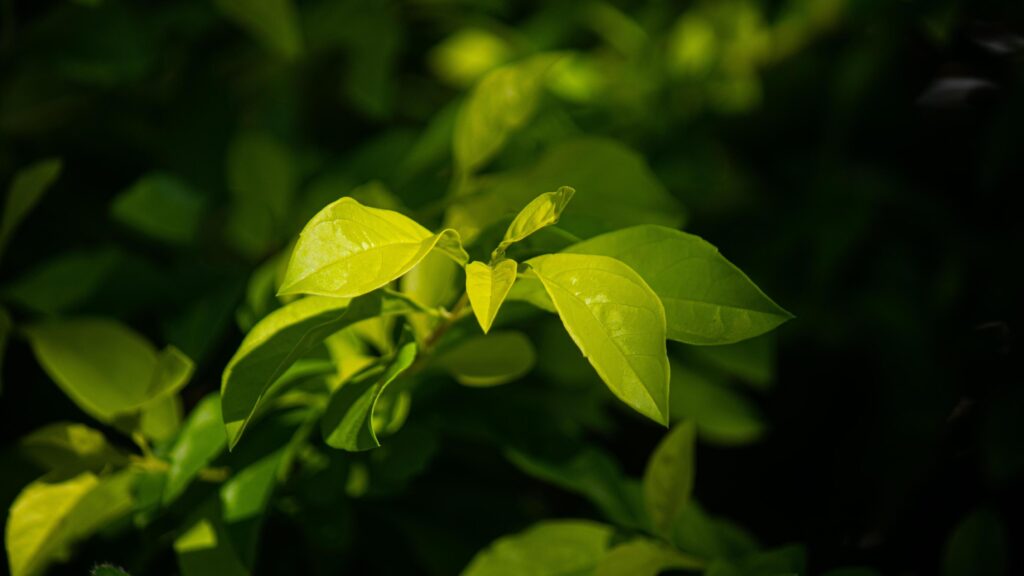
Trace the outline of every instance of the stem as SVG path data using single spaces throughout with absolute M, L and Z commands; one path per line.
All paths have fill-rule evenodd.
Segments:
M 425 353 L 430 353 L 435 346 L 456 321 L 461 318 L 461 314 L 468 304 L 468 293 L 464 291 L 455 305 L 442 321 L 426 338 L 424 342 Z

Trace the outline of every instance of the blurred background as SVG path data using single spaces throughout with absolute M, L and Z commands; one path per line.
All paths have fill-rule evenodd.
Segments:
M 197 373 L 183 393 L 184 412 L 219 385 L 221 371 L 250 325 L 273 305 L 253 296 L 252 278 L 283 253 L 304 222 L 326 203 L 372 181 L 389 190 L 403 209 L 434 228 L 441 223 L 452 178 L 451 136 L 457 107 L 477 80 L 492 70 L 542 52 L 562 52 L 536 113 L 484 172 L 498 172 L 532 165 L 561 142 L 584 135 L 611 137 L 638 153 L 685 214 L 684 229 L 708 239 L 796 318 L 768 337 L 719 349 L 673 346 L 673 402 L 707 434 L 698 451 L 697 496 L 703 506 L 745 527 L 766 545 L 805 544 L 810 574 L 845 565 L 870 565 L 883 574 L 937 575 L 968 556 L 977 574 L 1023 574 L 1020 492 L 1024 463 L 1024 392 L 1020 348 L 1024 227 L 1011 199 L 1024 192 L 1024 3 L 978 0 L 700 0 L 694 1 L 328 0 L 2 1 L 0 5 L 0 187 L 33 163 L 59 158 L 59 174 L 40 204 L 0 246 L 0 300 L 15 325 L 48 316 L 99 315 L 118 318 L 157 342 L 175 344 L 197 362 Z M 348 463 L 290 481 L 268 513 L 256 573 L 455 573 L 485 544 L 538 518 L 595 515 L 588 502 L 521 472 L 503 453 L 570 440 L 605 449 L 626 473 L 637 476 L 663 431 L 613 405 L 564 337 L 541 320 L 530 326 L 541 364 L 524 384 L 479 391 L 444 385 L 414 403 L 407 428 L 430 431 L 402 444 L 413 457 L 376 475 L 369 456 L 370 488 L 354 486 Z M 12 336 L 2 362 L 0 494 L 3 510 L 39 471 L 19 458 L 16 439 L 52 420 L 87 420 L 39 368 L 26 342 Z M 141 574 L 175 573 L 166 519 L 88 543 L 67 571 L 82 574 L 96 559 L 112 559 Z

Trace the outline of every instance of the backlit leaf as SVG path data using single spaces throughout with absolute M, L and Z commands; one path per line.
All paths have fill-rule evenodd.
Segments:
M 638 274 L 620 261 L 603 256 L 588 256 L 572 254 L 555 254 L 535 258 L 527 262 L 543 284 L 569 334 L 613 393 L 628 405 L 656 422 L 668 424 L 669 364 L 666 352 L 664 310 L 658 298 Z
M 505 259 L 492 266 L 479 261 L 470 263 L 466 268 L 466 292 L 475 315 L 485 335 L 489 331 L 500 308 L 516 280 L 518 264 L 512 260 Z
M 495 251 L 500 258 L 511 244 L 521 241 L 541 229 L 556 224 L 565 208 L 571 200 L 576 191 L 572 187 L 562 186 L 556 191 L 542 194 L 533 200 L 519 212 L 508 228 L 503 239 Z
M 499 385 L 519 379 L 532 369 L 536 360 L 536 355 L 532 344 L 523 333 L 511 331 L 497 331 L 488 335 L 472 337 L 458 344 L 439 357 L 436 362 L 463 385 L 482 387 Z
M 648 514 L 656 534 L 664 536 L 670 534 L 674 521 L 686 504 L 690 501 L 695 474 L 694 459 L 696 428 L 692 422 L 683 422 L 674 426 L 658 445 L 648 462 L 643 479 L 644 495 Z
M 638 272 L 658 295 L 664 305 L 668 321 L 668 338 L 692 344 L 728 344 L 763 334 L 792 318 L 790 314 L 773 302 L 742 272 L 720 254 L 716 248 L 697 236 L 660 226 L 638 226 L 602 235 L 571 247 L 566 252 L 608 256 L 621 260 Z
M 462 572 L 462 576 L 579 576 L 592 573 L 608 548 L 613 532 L 609 526 L 587 520 L 553 520 L 539 523 L 520 533 L 498 539 L 487 548 L 476 555 L 466 569 Z
M 62 169 L 62 161 L 58 159 L 47 159 L 35 163 L 18 171 L 9 185 L 3 215 L 0 221 L 0 257 L 1 259 L 8 243 L 19 225 L 40 200 L 49 188 L 57 179 Z

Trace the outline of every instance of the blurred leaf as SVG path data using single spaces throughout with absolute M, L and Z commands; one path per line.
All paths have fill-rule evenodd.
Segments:
M 704 360 L 760 390 L 764 390 L 770 387 L 775 375 L 775 334 L 766 334 L 732 344 L 716 346 L 697 346 L 688 349 L 692 355 Z
M 462 264 L 468 260 L 456 232 L 448 230 L 433 234 L 412 220 L 396 212 L 366 207 L 347 196 L 326 207 L 306 225 L 294 250 L 279 294 L 309 294 L 338 297 L 352 297 L 364 294 L 381 287 L 405 274 L 435 248 Z
M 107 477 L 99 477 L 87 471 L 70 478 L 63 478 L 51 475 L 32 483 L 21 492 L 11 507 L 6 528 L 6 547 L 12 576 L 30 576 L 42 573 L 50 563 L 68 560 L 71 545 L 90 536 L 100 528 L 130 511 L 132 504 L 131 488 L 133 477 L 128 471 Z
M 97 292 L 115 269 L 124 259 L 122 253 L 116 249 L 102 249 L 94 251 L 69 252 L 37 265 L 24 275 L 3 289 L 3 294 L 6 299 L 37 312 L 50 315 L 68 311 L 80 306 Z
M 110 422 L 115 416 L 133 412 L 160 396 L 174 393 L 187 383 L 194 367 L 191 361 L 174 347 L 168 347 L 158 353 L 150 343 L 129 328 L 113 320 L 94 318 L 83 318 L 63 321 L 52 320 L 27 327 L 25 332 L 40 364 L 64 392 L 83 410 L 101 421 Z
M 67 422 L 54 422 L 34 431 L 19 441 L 20 448 L 33 461 L 50 471 L 57 471 L 70 475 L 85 471 L 98 473 L 107 468 L 122 466 L 128 462 L 126 456 L 119 450 L 110 444 L 102 433 L 85 425 Z
M 349 451 L 360 451 L 372 449 L 380 446 L 374 424 L 374 411 L 381 396 L 389 385 L 412 365 L 416 358 L 417 348 L 415 342 L 409 342 L 401 346 L 382 374 L 368 374 L 363 377 L 346 383 L 334 392 L 321 420 L 321 429 L 325 442 L 332 447 Z
M 145 405 L 142 409 L 139 422 L 139 431 L 147 438 L 159 442 L 171 439 L 182 425 L 183 409 L 181 398 L 176 394 L 170 394 L 161 397 Z
M 58 159 L 46 159 L 35 163 L 18 171 L 9 186 L 2 220 L 0 220 L 0 258 L 1 258 L 11 238 L 18 227 L 60 175 L 62 168 L 62 161 Z
M 466 266 L 466 292 L 473 311 L 484 333 L 488 333 L 501 306 L 515 282 L 518 266 L 516 262 L 505 258 L 493 266 L 477 261 Z
M 974 511 L 961 521 L 950 536 L 946 544 L 942 568 L 942 576 L 1001 576 L 1007 574 L 1007 542 L 1004 529 L 997 515 L 991 509 L 981 508 Z
M 221 415 L 221 401 L 216 393 L 208 395 L 198 403 L 188 416 L 168 456 L 170 464 L 161 502 L 167 505 L 178 498 L 201 470 L 223 451 L 227 444 L 227 438 Z
M 668 338 L 692 344 L 726 344 L 761 335 L 793 317 L 769 298 L 742 272 L 718 253 L 717 249 L 697 236 L 658 226 L 636 226 L 587 240 L 570 248 L 569 253 L 609 256 L 621 260 L 638 272 L 663 301 L 668 321 Z
M 756 553 L 760 546 L 745 530 L 726 520 L 708 515 L 696 502 L 692 500 L 682 507 L 673 523 L 671 537 L 671 541 L 676 547 L 685 552 L 707 560 L 741 558 Z
M 538 280 L 534 278 L 520 277 L 512 287 L 507 295 L 507 299 L 513 301 L 520 301 L 527 302 L 543 310 L 553 313 L 557 313 L 555 306 L 545 289 L 543 284 Z
M 324 342 L 330 356 L 336 366 L 336 381 L 332 385 L 332 389 L 348 381 L 357 374 L 377 362 L 378 356 L 371 352 L 367 344 L 351 326 L 328 337 Z
M 195 240 L 201 221 L 204 205 L 203 198 L 185 184 L 173 176 L 161 173 L 151 173 L 141 178 L 130 187 L 115 198 L 110 208 L 112 217 L 122 224 L 152 238 L 171 244 L 188 244 Z
M 233 140 L 227 154 L 227 181 L 232 200 L 232 204 L 226 231 L 228 239 L 243 255 L 254 258 L 264 255 L 269 250 L 288 232 L 289 214 L 296 188 L 297 176 L 290 153 L 283 145 L 263 134 L 243 134 Z M 235 4 L 238 0 L 218 0 L 218 2 L 229 1 Z
M 734 391 L 724 382 L 708 378 L 698 372 L 673 362 L 671 368 L 670 412 L 673 420 L 691 420 L 696 424 L 702 439 L 725 445 L 747 444 L 760 438 L 765 429 L 765 425 L 756 408 L 741 395 Z
M 458 287 L 459 265 L 450 258 L 440 252 L 432 251 L 405 275 L 400 280 L 401 291 L 423 306 L 433 308 L 450 306 L 459 295 Z M 426 314 L 414 314 L 407 318 L 419 340 L 425 338 L 435 325 L 437 319 Z
M 202 516 L 187 528 L 174 542 L 173 546 L 178 558 L 178 566 L 183 576 L 248 576 L 249 572 L 241 561 L 217 515 L 208 509 Z
M 456 119 L 453 141 L 453 151 L 457 173 L 465 175 L 471 174 L 484 165 L 500 151 L 509 135 L 524 125 L 533 114 L 544 86 L 544 77 L 560 56 L 556 54 L 541 54 L 491 72 L 478 83 L 462 106 Z
M 91 572 L 91 576 L 130 576 L 125 570 L 110 564 L 102 564 L 104 565 L 99 565 L 93 568 Z
M 830 570 L 822 574 L 822 576 L 881 576 L 881 573 L 869 568 L 861 568 L 849 567 L 847 568 L 842 568 Z
M 572 187 L 562 186 L 556 191 L 539 195 L 528 204 L 518 213 L 506 232 L 504 237 L 494 253 L 493 259 L 503 255 L 509 246 L 524 239 L 543 228 L 557 224 L 562 213 L 576 192 Z
M 673 523 L 690 500 L 693 488 L 695 471 L 694 460 L 696 429 L 692 422 L 683 422 L 675 425 L 659 444 L 649 459 L 643 478 L 644 497 L 648 514 L 656 534 L 666 537 L 672 532 Z
M 628 542 L 620 544 L 611 549 L 598 564 L 595 576 L 656 576 L 664 570 L 675 569 L 692 570 L 702 568 L 704 564 L 698 559 L 685 555 L 666 545 L 657 541 L 645 538 L 637 538 Z
M 287 59 L 295 58 L 302 53 L 303 44 L 296 12 L 291 0 L 214 0 L 217 6 L 227 18 L 245 30 L 272 51 Z
M 768 551 L 754 553 L 737 560 L 718 560 L 711 564 L 706 572 L 706 576 L 774 576 L 806 573 L 806 554 L 802 546 L 788 546 Z
M 435 74 L 448 83 L 458 87 L 468 87 L 485 74 L 508 60 L 512 51 L 508 43 L 499 36 L 485 29 L 473 27 L 466 27 L 457 31 L 432 49 L 428 55 L 428 61 Z
M 658 423 L 668 424 L 669 365 L 665 349 L 665 313 L 658 298 L 637 273 L 618 260 L 602 256 L 555 254 L 534 258 L 527 263 L 540 279 L 552 300 L 567 331 L 614 394 L 629 406 Z
M 466 569 L 462 572 L 462 576 L 571 576 L 591 573 L 608 549 L 613 531 L 606 525 L 584 520 L 554 520 L 539 523 L 518 534 L 501 538 L 476 555 Z
M 645 524 L 641 490 L 637 482 L 624 476 L 615 460 L 601 450 L 588 447 L 565 459 L 541 458 L 516 450 L 510 450 L 506 454 L 510 461 L 525 473 L 564 489 L 580 494 L 594 503 L 608 520 L 621 527 L 639 529 Z
M 219 493 L 223 512 L 223 520 L 228 525 L 257 519 L 263 515 L 278 477 L 279 471 L 287 450 L 282 448 L 268 454 L 237 472 L 226 482 L 222 485 Z
M 467 386 L 482 387 L 494 386 L 518 380 L 531 371 L 536 361 L 536 354 L 530 341 L 523 333 L 511 331 L 497 331 L 487 335 L 470 337 L 446 351 L 437 358 L 436 365 L 449 372 L 459 383 Z

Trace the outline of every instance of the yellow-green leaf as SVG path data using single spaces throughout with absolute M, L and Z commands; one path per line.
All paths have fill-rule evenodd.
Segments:
M 202 399 L 190 413 L 168 456 L 170 464 L 161 500 L 165 505 L 173 501 L 185 490 L 202 468 L 208 464 L 223 451 L 227 443 L 227 438 L 221 414 L 221 403 L 217 393 L 211 393 Z
M 668 423 L 669 403 L 669 367 L 665 339 L 665 315 L 661 302 L 640 276 L 624 263 L 609 257 L 571 254 L 555 254 L 537 257 L 528 262 L 544 286 L 569 334 L 611 391 L 624 402 L 642 414 L 663 425 Z
M 488 335 L 473 337 L 460 343 L 437 359 L 437 364 L 446 370 L 460 383 L 467 386 L 485 387 L 499 385 L 516 380 L 527 374 L 534 366 L 536 359 L 534 347 L 523 333 L 511 331 L 497 331 Z
M 673 427 L 656 448 L 648 462 L 643 479 L 644 496 L 648 514 L 656 534 L 667 537 L 671 532 L 675 519 L 690 500 L 695 476 L 694 456 L 696 435 L 696 428 L 692 422 L 682 422 Z
M 518 267 L 515 261 L 507 259 L 499 262 L 493 267 L 482 262 L 472 262 L 466 268 L 466 292 L 475 315 L 484 333 L 488 332 L 501 306 L 515 282 Z
M 99 472 L 108 467 L 120 466 L 128 462 L 125 455 L 109 443 L 102 433 L 82 424 L 66 422 L 56 422 L 34 431 L 20 440 L 19 445 L 23 452 L 32 460 L 49 470 L 70 473 L 85 471 Z
M 576 191 L 572 187 L 562 186 L 556 191 L 542 194 L 533 200 L 519 212 L 507 230 L 502 241 L 494 252 L 496 257 L 503 255 L 509 246 L 526 238 L 535 232 L 543 228 L 554 225 L 558 222 L 562 212 L 571 200 Z
M 62 161 L 58 159 L 47 159 L 35 163 L 17 172 L 9 187 L 2 219 L 0 223 L 0 257 L 1 259 L 10 238 L 23 220 L 41 199 L 50 186 L 56 181 L 62 169 Z
M 656 576 L 665 570 L 673 569 L 682 570 L 698 570 L 704 566 L 704 562 L 697 558 L 683 554 L 667 545 L 651 539 L 641 537 L 615 546 L 603 557 L 597 567 L 595 576 Z
M 468 567 L 462 572 L 462 576 L 578 576 L 591 574 L 607 550 L 614 531 L 607 525 L 585 520 L 554 520 L 539 523 L 520 533 L 500 538 L 475 556 Z
M 447 229 L 435 235 L 401 213 L 364 206 L 354 199 L 345 197 L 327 206 L 306 224 L 295 247 L 279 294 L 309 294 L 337 297 L 354 297 L 384 286 L 408 272 L 435 247 L 463 265 L 468 259 L 456 232 Z

